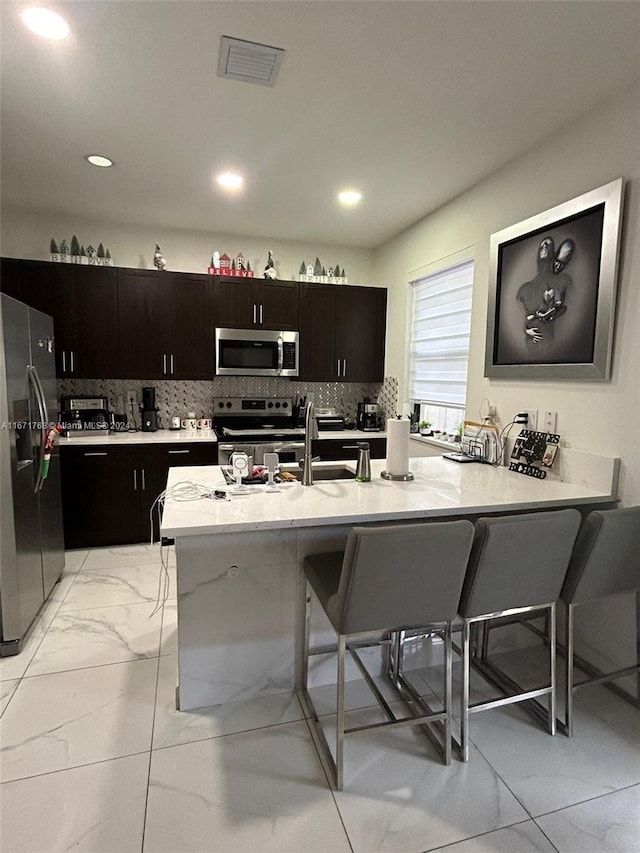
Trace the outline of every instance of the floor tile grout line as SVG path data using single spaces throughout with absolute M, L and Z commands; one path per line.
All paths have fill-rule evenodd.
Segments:
M 640 788 L 640 781 L 638 781 L 604 793 L 589 797 L 587 799 L 578 801 L 547 812 L 544 812 L 533 817 L 534 820 L 565 811 L 569 809 L 589 803 L 617 794 L 621 792 L 630 790 L 634 788 Z
M 147 779 L 145 795 L 145 802 L 142 829 L 142 835 L 140 852 L 143 853 L 147 822 L 147 815 L 148 809 L 151 771 L 151 767 L 153 754 L 153 747 L 157 709 L 159 687 L 160 675 L 160 653 L 158 656 L 156 670 L 156 680 L 154 696 L 153 711 L 150 736 L 147 775 Z M 159 653 L 161 647 L 162 639 L 162 623 L 159 640 Z M 163 608 L 162 618 L 164 619 L 164 606 Z
M 107 764 L 111 762 L 140 755 L 146 755 L 151 751 L 145 749 L 119 755 L 113 756 L 95 761 L 91 761 L 80 764 L 45 771 L 41 773 L 35 773 L 27 776 L 17 777 L 14 779 L 7 779 L 0 781 L 0 790 L 5 785 L 35 779 L 46 776 L 50 776 L 59 773 L 67 773 L 78 769 L 100 765 Z
M 156 654 L 126 660 L 120 661 L 113 661 L 96 664 L 90 664 L 86 666 L 81 666 L 49 672 L 33 674 L 29 676 L 25 674 L 22 678 L 36 679 L 76 672 L 85 671 L 91 669 L 97 669 L 114 666 L 128 665 L 157 659 L 160 656 Z
M 464 843 L 493 834 L 493 833 L 532 822 L 532 818 L 526 818 L 501 827 L 499 827 L 455 840 L 439 846 L 425 849 L 420 853 L 437 853 L 437 851 L 444 850 L 459 844 Z M 554 850 L 558 850 L 554 846 Z

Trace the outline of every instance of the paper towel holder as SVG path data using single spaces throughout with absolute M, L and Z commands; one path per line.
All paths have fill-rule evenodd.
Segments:
M 414 473 L 408 472 L 405 474 L 392 474 L 385 470 L 381 471 L 381 477 L 386 480 L 401 481 L 410 481 L 414 480 Z

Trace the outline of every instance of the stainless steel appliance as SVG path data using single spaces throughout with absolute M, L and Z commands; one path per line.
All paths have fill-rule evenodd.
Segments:
M 364 398 L 364 400 L 357 405 L 357 418 L 356 423 L 357 429 L 365 431 L 380 431 L 380 422 L 379 407 L 378 403 L 371 401 L 370 398 Z
M 111 420 L 108 401 L 107 397 L 97 396 L 78 395 L 74 396 L 62 396 L 60 403 L 60 420 L 66 435 L 85 435 L 109 430 L 111 426 Z
M 299 333 L 291 331 L 248 330 L 217 328 L 216 333 L 216 375 L 228 375 L 277 376 L 294 377 L 298 375 L 299 365 Z
M 293 425 L 293 402 L 291 398 L 219 398 L 214 401 L 213 427 L 218 437 L 218 463 L 224 465 L 230 464 L 230 457 L 235 452 L 242 452 L 253 458 L 255 464 L 262 464 L 266 452 L 277 452 L 281 462 L 298 462 L 304 454 L 304 429 Z
M 53 320 L 2 293 L 0 300 L 0 420 L 0 433 L 0 657 L 19 653 L 22 640 L 64 568 L 64 552 L 59 454 L 54 446 L 47 471 L 44 452 L 47 429 L 55 424 L 49 417 L 57 414 Z

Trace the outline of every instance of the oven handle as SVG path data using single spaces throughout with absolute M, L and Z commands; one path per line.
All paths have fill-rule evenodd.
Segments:
M 304 442 L 278 442 L 273 444 L 274 452 L 278 452 L 278 450 L 283 450 L 285 451 L 289 450 L 304 449 L 305 445 Z

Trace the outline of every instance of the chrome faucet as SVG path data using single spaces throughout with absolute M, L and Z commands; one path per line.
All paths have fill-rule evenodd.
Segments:
M 318 433 L 317 424 L 313 402 L 307 400 L 305 412 L 305 453 L 303 458 L 300 462 L 303 472 L 302 486 L 308 486 L 313 485 L 313 470 L 312 465 L 313 461 L 317 461 L 320 457 L 312 457 L 312 440 L 318 438 Z

